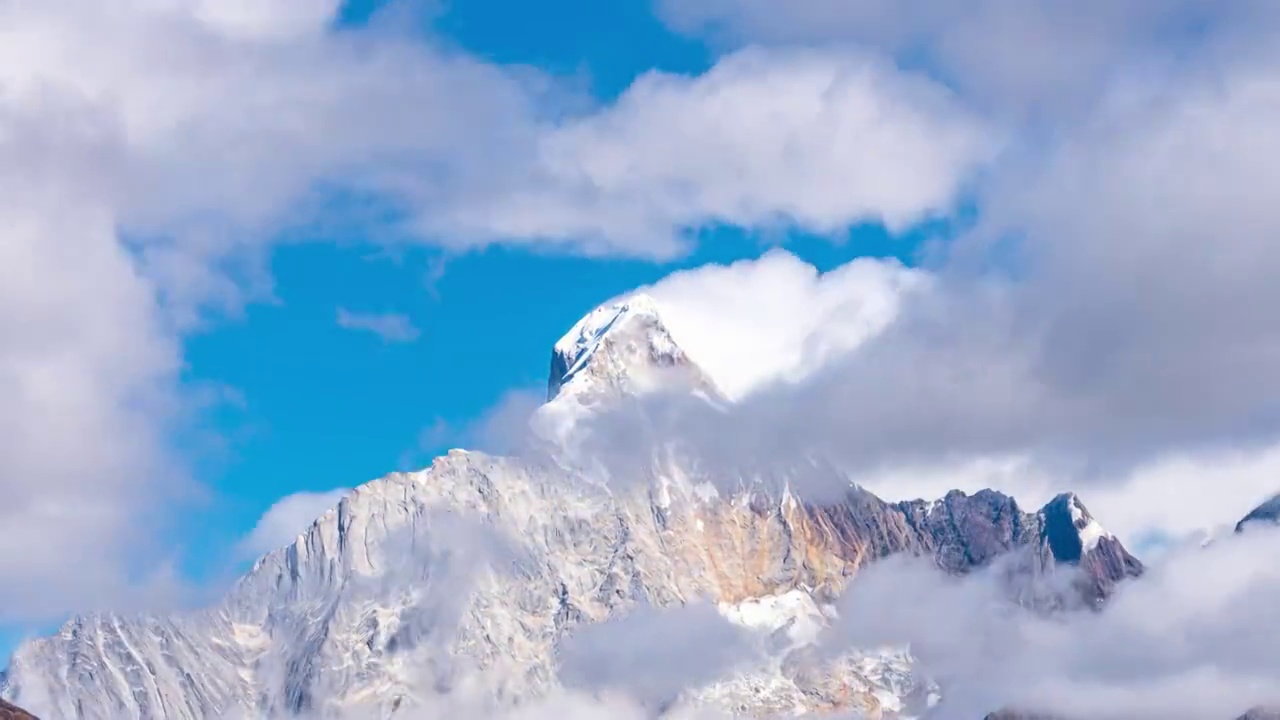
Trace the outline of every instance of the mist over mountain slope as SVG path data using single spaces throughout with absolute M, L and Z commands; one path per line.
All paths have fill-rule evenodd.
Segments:
M 1032 513 L 1001 492 L 951 493 L 935 501 L 888 502 L 852 484 L 822 458 L 788 458 L 773 466 L 719 465 L 676 441 L 620 437 L 630 452 L 622 465 L 599 454 L 613 445 L 579 441 L 594 432 L 592 416 L 650 394 L 674 393 L 721 413 L 732 405 L 674 340 L 652 298 L 633 297 L 592 312 L 554 347 L 547 404 L 535 414 L 529 451 L 505 458 L 455 449 L 419 472 L 395 473 L 358 487 L 291 544 L 262 557 L 219 604 L 196 612 L 137 617 L 104 614 L 74 618 L 55 635 L 22 644 L 5 676 L 2 695 L 47 718 L 405 717 L 446 706 L 470 715 L 512 712 L 565 697 L 618 698 L 641 715 L 717 712 L 759 717 L 807 712 L 840 712 L 869 717 L 920 717 L 946 692 L 904 646 L 833 645 L 825 634 L 840 618 L 837 599 L 866 567 L 890 556 L 923 557 L 955 577 L 980 572 L 998 579 L 1002 597 L 1032 608 L 1098 607 L 1122 580 L 1143 574 L 1143 566 L 1069 494 Z M 801 492 L 816 480 L 844 488 L 834 500 Z

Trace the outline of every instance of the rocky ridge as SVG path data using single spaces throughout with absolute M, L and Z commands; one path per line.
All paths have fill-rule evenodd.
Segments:
M 832 471 L 817 464 L 787 468 L 780 484 L 762 488 L 746 478 L 724 478 L 682 463 L 678 452 L 656 447 L 640 482 L 612 483 L 553 453 L 512 458 L 454 450 L 420 472 L 392 474 L 359 487 L 287 546 L 262 557 L 217 606 L 197 612 L 139 617 L 104 614 L 74 618 L 54 636 L 24 643 L 15 654 L 0 693 L 53 719 L 343 716 L 359 710 L 390 718 L 464 686 L 496 708 L 557 687 L 557 648 L 578 626 L 622 617 L 639 606 L 670 607 L 709 600 L 731 616 L 735 609 L 793 596 L 811 614 L 836 595 L 868 562 L 901 553 L 930 557 L 947 572 L 964 573 L 1014 555 L 1030 577 L 1080 567 L 1079 596 L 1096 605 L 1119 581 L 1140 574 L 1143 566 L 1093 520 L 1075 495 L 1060 495 L 1038 512 L 1025 512 L 1013 499 L 996 492 L 950 493 L 940 500 L 891 503 L 852 485 L 842 499 L 816 505 L 786 490 L 800 474 Z M 931 686 L 904 653 L 851 653 L 836 659 L 812 659 L 793 647 L 777 662 L 749 668 L 669 702 L 709 704 L 734 713 L 761 716 L 779 712 L 851 710 L 869 717 L 916 717 L 930 701 Z M 668 387 L 672 377 L 715 402 L 714 383 L 675 345 L 651 300 L 606 307 L 581 322 L 554 350 L 547 411 L 571 430 L 573 417 L 615 396 Z

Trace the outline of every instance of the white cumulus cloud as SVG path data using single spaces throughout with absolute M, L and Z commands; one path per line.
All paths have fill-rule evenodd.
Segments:
M 951 210 L 962 187 L 997 148 L 996 136 L 942 87 L 924 77 L 906 74 L 876 56 L 844 50 L 748 50 L 723 57 L 707 73 L 694 77 L 655 72 L 641 76 L 612 106 L 567 122 L 540 137 L 526 175 L 468 196 L 431 218 L 431 228 L 468 237 L 571 238 L 593 250 L 669 257 L 680 249 L 683 231 L 715 224 L 796 227 L 819 233 L 837 233 L 858 222 L 882 222 L 895 231 Z
M 859 259 L 824 274 L 785 250 L 773 250 L 757 260 L 746 260 L 727 265 L 711 265 L 674 274 L 642 290 L 660 303 L 663 321 L 677 343 L 729 397 L 739 398 L 769 382 L 798 381 L 830 360 L 851 351 L 886 328 L 895 318 L 904 295 L 928 287 L 928 273 L 907 268 L 894 260 Z

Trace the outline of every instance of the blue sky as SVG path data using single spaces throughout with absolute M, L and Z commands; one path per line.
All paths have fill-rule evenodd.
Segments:
M 503 0 L 429 1 L 408 3 L 417 24 L 434 38 L 476 56 L 503 65 L 528 65 L 561 78 L 572 78 L 599 100 L 608 100 L 623 91 L 638 74 L 653 70 L 697 74 L 714 63 L 715 51 L 700 40 L 672 32 L 655 13 L 649 0 L 620 0 L 606 4 L 582 0 L 555 0 L 534 4 Z M 392 3 L 387 0 L 347 0 L 340 22 L 349 27 L 365 25 L 389 8 L 403 11 L 405 3 Z

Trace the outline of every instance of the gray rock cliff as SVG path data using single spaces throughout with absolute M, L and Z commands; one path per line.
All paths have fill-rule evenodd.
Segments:
M 764 633 L 792 632 L 805 622 L 822 622 L 822 608 L 870 562 L 903 552 L 932 558 L 948 573 L 965 573 L 1012 553 L 1023 554 L 1029 574 L 1051 573 L 1061 565 L 1084 569 L 1080 597 L 1093 604 L 1106 596 L 1117 582 L 1140 573 L 1143 567 L 1096 524 L 1076 497 L 1067 494 L 1032 513 L 998 492 L 952 493 L 939 500 L 890 503 L 852 485 L 842 500 L 814 505 L 778 487 L 762 488 L 739 478 L 714 477 L 681 463 L 678 454 L 656 452 L 642 472 L 648 481 L 615 486 L 555 453 L 508 458 L 455 450 L 420 471 L 389 475 L 360 486 L 285 547 L 263 556 L 217 605 L 200 611 L 152 616 L 94 615 L 74 618 L 54 635 L 24 643 L 14 654 L 0 693 L 51 720 L 145 718 L 344 717 L 356 711 L 389 718 L 464 686 L 498 708 L 558 687 L 557 648 L 578 627 L 625 616 L 639 606 L 664 608 L 709 601 L 730 617 L 778 616 Z M 930 690 L 907 654 L 879 652 L 809 660 L 802 649 L 790 649 L 781 662 L 752 668 L 676 699 L 760 717 L 774 712 L 844 710 L 870 717 L 909 717 L 919 712 Z M 715 386 L 674 343 L 650 300 L 597 310 L 574 329 L 553 351 L 548 410 L 571 433 L 573 415 L 620 395 L 674 382 L 716 401 Z M 820 470 L 795 466 L 791 474 Z

